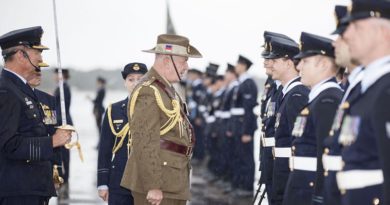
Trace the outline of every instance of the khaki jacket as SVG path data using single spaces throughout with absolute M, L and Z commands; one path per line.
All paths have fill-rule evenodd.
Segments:
M 157 88 L 158 93 L 161 97 L 164 106 L 169 110 L 173 109 L 172 99 L 168 95 L 165 90 L 160 87 L 156 81 L 162 83 L 171 93 L 175 93 L 174 88 L 152 68 L 151 68 L 134 90 L 131 99 L 135 96 L 137 89 L 139 89 L 138 95 L 135 101 L 134 111 L 129 119 L 132 145 L 130 155 L 122 179 L 121 186 L 139 193 L 146 193 L 152 189 L 159 189 L 163 191 L 163 197 L 174 199 L 187 200 L 191 197 L 189 189 L 190 157 L 174 152 L 160 148 L 160 139 L 162 138 L 176 143 L 182 145 L 191 146 L 191 128 L 188 119 L 182 117 L 181 123 L 177 123 L 165 135 L 160 135 L 160 128 L 166 124 L 169 119 L 157 103 L 156 92 L 152 87 Z M 176 98 L 180 103 L 180 108 L 183 112 L 184 105 L 176 93 Z M 129 99 L 128 113 L 129 115 L 131 101 Z

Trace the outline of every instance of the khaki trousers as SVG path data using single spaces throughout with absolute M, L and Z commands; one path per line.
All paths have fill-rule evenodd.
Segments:
M 146 197 L 146 194 L 144 194 L 138 193 L 133 191 L 132 193 L 134 200 L 134 205 L 152 205 L 147 201 Z M 186 205 L 186 200 L 171 199 L 163 198 L 163 199 L 160 204 L 161 205 Z

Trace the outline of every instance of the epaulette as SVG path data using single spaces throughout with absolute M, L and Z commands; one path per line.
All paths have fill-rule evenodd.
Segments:
M 150 79 L 146 79 L 142 84 L 142 86 L 150 86 L 152 84 L 154 84 L 152 83 L 156 80 L 155 77 L 151 77 Z

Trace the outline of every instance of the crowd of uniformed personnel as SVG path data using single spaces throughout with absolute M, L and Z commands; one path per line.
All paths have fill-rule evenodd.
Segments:
M 260 129 L 260 175 L 259 185 L 264 188 L 269 205 L 310 205 L 314 204 L 347 205 L 390 204 L 390 2 L 378 1 L 354 0 L 350 9 L 345 6 L 336 6 L 337 27 L 333 33 L 338 38 L 334 40 L 302 31 L 299 44 L 286 35 L 268 31 L 264 32 L 264 49 L 261 54 L 267 76 L 263 91 L 259 93 L 255 81 L 247 74 L 253 63 L 247 58 L 240 55 L 235 65 L 227 64 L 224 75 L 218 75 L 219 65 L 210 63 L 204 73 L 196 69 L 188 69 L 188 58 L 202 57 L 199 51 L 191 45 L 186 37 L 166 34 L 160 35 L 154 48 L 144 51 L 155 54 L 155 61 L 149 71 L 145 64 L 136 62 L 126 65 L 121 72 L 128 94 L 126 98 L 109 106 L 102 119 L 98 164 L 98 195 L 110 204 L 123 204 L 184 205 L 190 198 L 190 171 L 192 166 L 199 167 L 206 162 L 205 178 L 228 194 L 238 197 L 253 196 L 255 178 L 254 145 L 255 130 Z M 10 32 L 0 37 L 0 44 L 5 64 L 0 80 L 0 205 L 47 205 L 50 197 L 56 195 L 55 189 L 69 177 L 60 170 L 69 170 L 69 151 L 62 146 L 71 141 L 71 130 L 55 127 L 60 124 L 59 89 L 54 97 L 37 89 L 41 80 L 41 67 L 46 67 L 40 52 L 48 48 L 41 44 L 42 27 L 33 27 Z M 67 124 L 73 124 L 69 112 L 70 94 L 69 87 L 64 83 Z M 184 80 L 186 88 L 186 99 L 182 98 L 172 85 Z M 258 117 L 253 113 L 259 98 L 260 108 Z M 188 70 L 187 78 L 182 78 Z

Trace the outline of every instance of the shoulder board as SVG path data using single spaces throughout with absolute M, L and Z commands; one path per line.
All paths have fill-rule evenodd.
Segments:
M 149 86 L 156 80 L 155 77 L 151 77 L 150 79 L 146 79 L 144 80 L 146 81 L 142 82 L 142 86 Z

